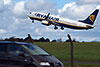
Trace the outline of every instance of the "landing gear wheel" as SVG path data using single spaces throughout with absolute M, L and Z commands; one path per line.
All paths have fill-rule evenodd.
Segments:
M 32 20 L 32 23 L 34 23 L 34 20 Z
M 61 30 L 64 30 L 64 27 L 61 27 Z
M 54 28 L 55 30 L 59 28 L 55 26 Z

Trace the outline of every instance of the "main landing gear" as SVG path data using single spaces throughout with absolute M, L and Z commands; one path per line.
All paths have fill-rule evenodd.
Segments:
M 64 27 L 61 27 L 61 30 L 64 30 Z
M 55 30 L 59 28 L 57 27 L 56 25 L 54 28 Z
M 55 30 L 59 28 L 57 27 L 56 25 L 54 28 Z M 61 27 L 61 30 L 64 30 L 64 27 Z

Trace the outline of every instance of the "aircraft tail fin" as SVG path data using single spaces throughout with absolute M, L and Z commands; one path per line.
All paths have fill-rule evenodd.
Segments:
M 82 20 L 78 21 L 81 22 L 93 25 L 96 19 L 97 15 L 99 11 L 97 8 L 89 17 L 84 20 L 80 21 Z

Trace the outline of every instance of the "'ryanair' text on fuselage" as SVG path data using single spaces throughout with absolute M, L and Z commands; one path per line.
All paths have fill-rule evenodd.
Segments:
M 38 17 L 42 18 L 46 18 L 46 15 L 37 13 L 35 13 L 35 16 Z M 50 20 L 59 21 L 59 18 L 54 17 L 50 16 L 47 18 Z

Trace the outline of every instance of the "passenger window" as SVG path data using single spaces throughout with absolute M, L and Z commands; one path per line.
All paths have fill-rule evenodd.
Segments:
M 8 46 L 10 45 L 6 44 L 0 44 L 0 56 L 8 55 L 7 54 L 8 50 Z
M 10 45 L 9 55 L 12 56 L 21 56 L 22 57 L 27 56 L 27 53 L 24 51 L 23 50 L 20 46 L 14 45 Z
M 15 45 L 10 45 L 10 51 L 14 51 L 18 50 L 19 46 Z

